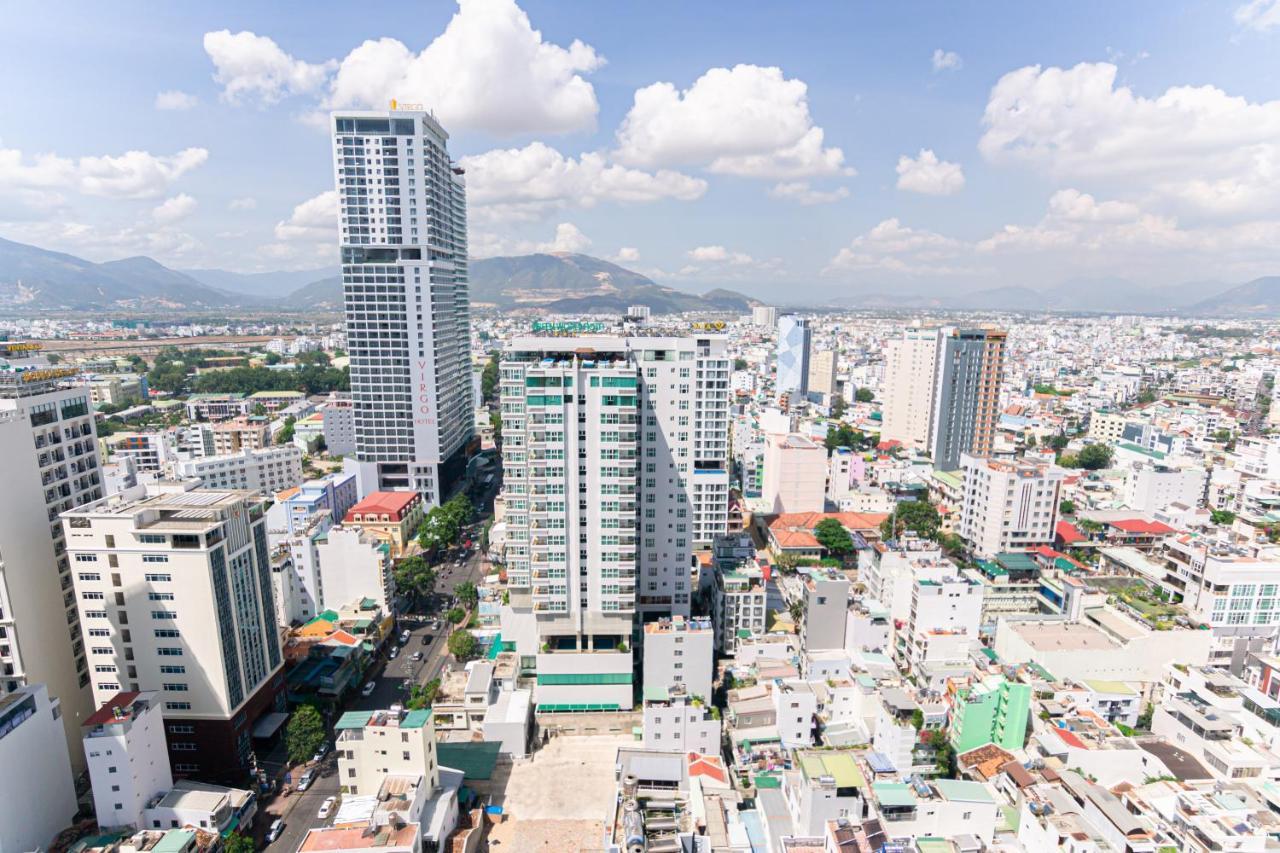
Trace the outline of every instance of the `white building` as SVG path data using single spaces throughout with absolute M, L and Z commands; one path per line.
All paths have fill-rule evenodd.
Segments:
M 172 451 L 168 446 L 167 435 L 163 432 L 121 432 L 110 435 L 103 440 L 111 460 L 131 458 L 140 472 L 159 472 L 170 458 Z
M 776 724 L 780 743 L 787 749 L 814 745 L 814 718 L 817 711 L 817 698 L 811 686 L 807 682 L 796 679 L 772 684 L 771 698 L 776 714 Z
M 282 657 L 276 624 L 262 500 L 251 493 L 196 489 L 143 496 L 126 494 L 63 515 L 70 557 L 75 568 L 74 592 L 86 635 L 95 703 L 102 706 L 119 692 L 159 691 L 169 732 L 170 765 L 175 773 L 213 779 L 240 772 L 250 764 L 250 736 L 256 721 L 283 701 Z
M 978 555 L 989 556 L 1010 551 L 1024 551 L 1053 543 L 1058 513 L 1061 483 L 1066 474 L 1056 466 L 1017 461 L 1007 461 L 961 454 L 961 466 L 964 472 L 963 499 L 957 533 L 970 544 Z
M 811 356 L 808 375 L 808 394 L 830 399 L 835 394 L 837 385 L 837 365 L 836 354 L 834 350 L 827 349 L 816 353 Z
M 1205 499 L 1208 471 L 1202 467 L 1188 466 L 1180 468 L 1153 464 L 1139 464 L 1128 469 L 1125 474 L 1124 502 L 1127 507 L 1151 516 L 1176 502 L 1189 506 L 1197 506 Z
M 15 691 L 27 684 L 43 684 L 58 701 L 68 749 L 78 773 L 83 767 L 80 724 L 93 710 L 82 632 L 74 599 L 66 593 L 71 583 L 71 568 L 58 515 L 104 496 L 93 418 L 86 389 L 60 386 L 75 376 L 76 369 L 52 366 L 33 354 L 40 345 L 0 342 L 0 480 L 6 485 L 0 492 L 0 657 L 0 693 Z
M 430 710 L 410 711 L 350 711 L 341 717 L 336 726 L 337 736 L 338 779 L 341 792 L 350 797 L 371 796 L 379 793 L 387 776 L 419 777 L 427 792 L 439 787 L 440 771 L 436 748 L 436 737 Z
M 754 306 L 752 309 L 752 323 L 757 326 L 771 329 L 775 327 L 778 318 L 777 313 L 777 308 L 769 306 Z
M 643 710 L 643 743 L 645 749 L 665 750 L 719 755 L 721 751 L 721 720 L 712 717 L 708 704 L 693 702 L 684 691 L 670 692 L 660 686 L 651 688 L 646 686 L 646 698 Z
M 104 830 L 127 827 L 146 828 L 142 821 L 143 812 L 153 799 L 168 792 L 173 786 L 159 692 L 128 693 L 122 692 L 114 696 L 84 722 L 84 745 L 98 826 Z
M 50 697 L 44 684 L 16 688 L 0 698 L 0 764 L 8 780 L 0 800 L 0 851 L 19 853 L 48 849 L 58 833 L 72 825 L 78 806 L 59 700 Z
M 762 500 L 772 513 L 822 512 L 825 508 L 827 457 L 825 447 L 804 436 L 797 434 L 776 434 L 767 436 L 765 449 Z
M 892 338 L 885 343 L 885 379 L 882 403 L 883 426 L 880 437 L 884 441 L 897 440 L 907 447 L 922 450 L 927 448 L 931 431 L 936 365 L 941 342 L 940 329 L 912 326 L 905 329 L 900 337 Z
M 355 461 L 363 495 L 375 491 L 414 489 L 429 507 L 440 503 L 462 471 L 465 448 L 473 433 L 465 181 L 447 153 L 448 134 L 427 111 L 394 110 L 341 112 L 331 115 L 335 178 L 339 201 L 340 244 L 355 434 Z
M 349 395 L 340 396 L 335 392 L 327 399 L 321 410 L 323 436 L 327 452 L 333 456 L 346 456 L 354 453 L 356 446 L 355 421 L 355 411 Z
M 705 701 L 711 701 L 715 658 L 714 630 L 709 620 L 690 620 L 677 616 L 670 619 L 662 619 L 644 624 L 643 640 L 643 670 L 642 683 L 646 688 L 683 689 L 690 698 L 700 698 Z
M 317 590 L 321 610 L 336 609 L 351 602 L 365 598 L 375 600 L 382 612 L 391 612 L 394 599 L 394 584 L 391 574 L 390 550 L 387 544 L 358 527 L 333 526 L 317 539 L 319 582 Z
M 269 495 L 297 486 L 303 481 L 301 450 L 293 445 L 281 445 L 255 450 L 245 450 L 237 454 L 181 460 L 173 464 L 174 475 L 179 478 L 198 478 L 205 489 L 247 490 Z

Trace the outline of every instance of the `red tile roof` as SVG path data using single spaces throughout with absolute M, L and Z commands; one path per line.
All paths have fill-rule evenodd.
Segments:
M 804 513 L 785 513 L 777 515 L 770 523 L 770 533 L 780 548 L 813 548 L 820 547 L 812 532 L 821 521 L 827 518 L 836 518 L 847 530 L 861 532 L 876 532 L 882 522 L 888 518 L 888 513 L 865 513 L 847 512 L 841 513 L 808 512 Z
M 401 517 L 408 508 L 416 501 L 420 500 L 419 493 L 411 491 L 381 491 L 371 493 L 349 510 L 344 520 L 352 521 L 355 514 L 387 514 L 397 518 Z
M 728 785 L 729 780 L 720 757 L 702 754 L 695 752 L 688 752 L 686 757 L 688 766 L 688 773 L 689 777 L 706 776 L 724 785 Z
M 1142 519 L 1125 519 L 1109 522 L 1110 526 L 1127 533 L 1138 534 L 1167 535 L 1175 532 L 1173 528 L 1158 521 L 1149 521 Z
M 1072 732 L 1066 729 L 1055 727 L 1050 729 L 1057 734 L 1064 742 L 1070 746 L 1077 748 L 1087 748 L 1083 741 L 1076 735 Z
M 119 708 L 128 709 L 141 693 L 135 692 L 121 692 L 116 694 L 100 708 L 86 719 L 82 726 L 87 727 L 93 727 L 111 722 L 115 719 L 114 709 Z
M 1087 538 L 1079 529 L 1069 522 L 1065 521 L 1059 521 L 1056 526 L 1055 530 L 1056 538 L 1060 539 L 1064 544 L 1069 545 L 1076 542 L 1085 541 Z

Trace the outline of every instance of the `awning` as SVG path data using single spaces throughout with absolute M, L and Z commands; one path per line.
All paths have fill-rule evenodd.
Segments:
M 254 738 L 263 739 L 272 737 L 287 720 L 289 715 L 283 712 L 271 712 L 259 718 L 254 727 L 252 735 Z

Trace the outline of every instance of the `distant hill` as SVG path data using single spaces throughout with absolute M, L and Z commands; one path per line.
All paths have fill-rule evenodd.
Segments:
M 305 310 L 341 311 L 343 307 L 343 288 L 340 274 L 313 281 L 289 293 L 282 301 L 290 307 Z
M 132 257 L 105 263 L 95 263 L 67 254 L 0 239 L 0 308 L 43 310 L 106 309 L 161 310 L 228 307 L 240 301 L 236 296 L 170 269 L 147 257 Z
M 320 268 L 303 271 L 282 271 L 255 273 L 239 273 L 218 269 L 187 269 L 180 272 L 206 285 L 233 293 L 262 299 L 279 298 L 291 295 L 308 285 L 337 274 L 337 268 Z
M 650 278 L 607 261 L 582 254 L 561 253 L 475 259 L 469 265 L 471 304 L 505 308 L 541 308 L 560 313 L 621 313 L 630 305 L 645 305 L 655 313 L 678 313 L 695 311 L 738 312 L 749 309 L 756 302 L 741 294 L 724 289 L 713 290 L 701 296 L 659 285 Z
M 1255 279 L 1194 303 L 1188 307 L 1188 313 L 1204 316 L 1273 316 L 1280 315 L 1280 276 L 1268 276 Z

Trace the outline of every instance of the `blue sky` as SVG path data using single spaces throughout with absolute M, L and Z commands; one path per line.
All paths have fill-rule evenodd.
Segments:
M 101 260 L 143 252 L 177 267 L 214 266 L 245 271 L 320 267 L 335 256 L 330 150 L 317 118 L 330 106 L 380 105 L 389 97 L 433 105 L 452 135 L 450 151 L 468 167 L 473 255 L 574 249 L 612 259 L 686 290 L 728 285 L 766 298 L 775 293 L 833 296 L 887 287 L 942 294 L 1009 285 L 1049 287 L 1074 278 L 1119 275 L 1151 286 L 1207 278 L 1236 282 L 1280 268 L 1280 0 L 1184 3 L 637 3 L 434 1 L 372 4 L 284 3 L 154 4 L 6 3 L 0 54 L 0 235 Z

